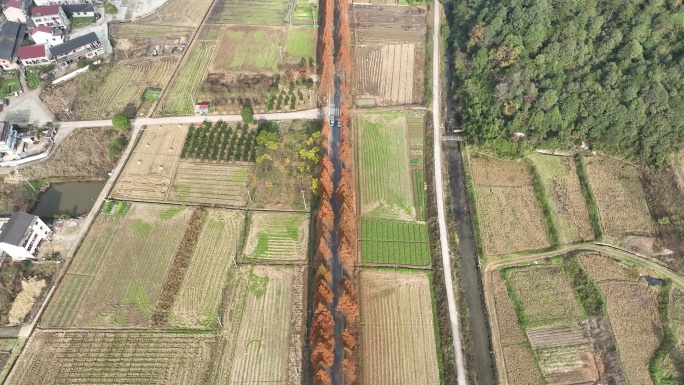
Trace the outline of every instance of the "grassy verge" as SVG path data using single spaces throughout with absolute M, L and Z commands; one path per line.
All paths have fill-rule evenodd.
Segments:
M 551 249 L 557 248 L 560 244 L 559 236 L 549 201 L 541 178 L 536 168 L 532 162 L 527 159 L 527 165 L 531 176 L 531 180 L 535 194 L 539 203 L 544 217 L 548 235 L 551 243 Z
M 663 326 L 663 338 L 659 347 L 649 362 L 649 371 L 654 384 L 657 385 L 667 385 L 682 384 L 682 379 L 677 373 L 673 373 L 663 369 L 661 366 L 675 345 L 675 337 L 668 316 L 670 290 L 664 288 L 671 288 L 671 281 L 665 280 L 665 287 L 658 292 L 658 305 L 661 322 Z M 683 362 L 675 362 L 675 366 L 680 367 Z
M 568 257 L 563 260 L 563 265 L 566 275 L 570 278 L 572 287 L 579 302 L 588 316 L 600 316 L 604 314 L 605 302 L 603 297 L 599 289 L 585 271 L 577 257 Z
M 94 19 L 94 17 L 73 17 L 71 21 L 71 27 L 73 28 L 77 28 L 89 25 L 93 23 Z
M 432 286 L 434 299 L 436 306 L 435 310 L 436 324 L 438 332 L 437 347 L 441 351 L 440 382 L 444 384 L 454 384 L 458 380 L 455 368 L 455 352 L 453 348 L 453 340 L 447 303 L 447 294 L 444 282 L 444 274 L 440 249 L 439 232 L 436 209 L 437 205 L 435 188 L 433 174 L 434 176 L 434 147 L 425 145 L 424 152 L 424 170 L 426 177 L 427 188 L 426 197 L 427 201 L 426 214 L 430 244 L 430 253 L 432 264 Z M 433 133 L 432 115 L 427 115 L 425 123 L 425 140 L 431 140 Z
M 587 206 L 595 239 L 595 240 L 599 240 L 603 237 L 603 233 L 598 206 L 597 205 L 590 186 L 583 159 L 579 154 L 575 158 L 576 166 L 580 182 L 582 193 L 586 201 Z

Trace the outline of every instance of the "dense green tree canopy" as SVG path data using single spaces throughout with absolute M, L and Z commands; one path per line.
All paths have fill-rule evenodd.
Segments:
M 664 164 L 668 154 L 681 148 L 684 140 L 684 8 L 675 0 L 450 0 L 453 21 L 451 27 L 454 50 L 454 95 L 458 120 L 472 141 L 480 143 L 510 139 L 513 133 L 522 132 L 533 146 L 567 146 L 585 140 L 599 150 L 652 164 Z

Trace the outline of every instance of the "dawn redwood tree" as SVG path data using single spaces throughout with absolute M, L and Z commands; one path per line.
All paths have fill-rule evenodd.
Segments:
M 321 200 L 319 206 L 316 217 L 316 228 L 321 236 L 320 232 L 324 227 L 327 231 L 331 231 L 334 225 L 334 215 L 332 207 L 328 200 Z
M 345 168 L 351 168 L 352 160 L 352 153 L 350 145 L 348 140 L 346 141 L 340 141 L 339 152 L 339 157 L 342 163 Z
M 341 242 L 340 241 L 338 255 L 343 265 L 344 271 L 347 276 L 352 276 L 354 267 L 354 262 L 353 247 L 348 243 L 349 242 L 345 240 Z
M 347 323 L 351 323 L 355 322 L 359 314 L 359 310 L 358 305 L 348 294 L 343 292 L 339 298 L 337 306 L 337 310 L 344 314 Z
M 326 262 L 326 263 L 332 259 L 332 253 L 329 247 L 327 240 L 322 237 L 319 242 L 315 257 L 318 263 Z
M 344 329 L 341 335 L 341 341 L 345 349 L 353 350 L 353 349 L 356 345 L 356 340 L 352 333 L 347 329 Z
M 344 380 L 345 384 L 353 384 L 356 379 L 357 375 L 357 369 L 353 359 L 348 358 L 344 358 L 342 363 L 344 375 Z
M 319 370 L 318 370 L 314 376 L 314 384 L 317 385 L 327 385 L 331 384 L 331 379 L 330 375 L 327 370 L 321 369 Z
M 328 155 L 326 153 L 322 158 L 319 167 L 319 173 L 323 173 L 323 170 L 327 171 L 328 174 L 332 175 L 334 172 L 334 167 Z
M 342 200 L 346 202 L 350 205 L 353 210 L 355 206 L 353 196 L 353 191 L 351 183 L 352 183 L 351 174 L 347 168 L 343 168 L 341 172 L 340 182 L 339 183 L 336 192 L 337 197 Z
M 314 303 L 323 303 L 327 306 L 331 306 L 333 298 L 333 293 L 328 284 L 325 280 L 320 280 L 318 284 L 318 289 L 314 296 Z
M 323 302 L 316 305 L 311 331 L 311 340 L 313 345 L 320 343 L 322 343 L 331 350 L 335 347 L 334 332 L 334 321 L 330 310 Z
M 332 196 L 333 190 L 333 183 L 331 178 L 331 174 L 324 168 L 321 172 L 319 180 L 319 194 L 322 199 L 328 199 Z M 326 157 L 326 155 L 323 156 Z

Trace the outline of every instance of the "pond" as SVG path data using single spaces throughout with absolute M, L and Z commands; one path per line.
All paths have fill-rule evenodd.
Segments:
M 93 206 L 95 200 L 104 187 L 105 181 L 100 182 L 73 182 L 54 184 L 41 194 L 31 213 L 38 216 L 50 218 L 60 215 L 69 215 L 73 217 L 79 216 L 88 213 Z

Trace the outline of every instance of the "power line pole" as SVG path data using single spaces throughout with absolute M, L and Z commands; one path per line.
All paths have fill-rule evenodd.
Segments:
M 306 200 L 305 199 L 304 191 L 305 190 L 301 189 L 302 198 L 304 206 L 304 209 L 307 210 Z

